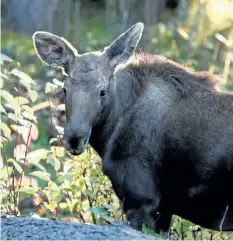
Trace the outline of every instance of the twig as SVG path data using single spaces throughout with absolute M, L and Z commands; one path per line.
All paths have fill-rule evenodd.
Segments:
M 79 217 L 80 217 L 84 224 L 86 222 L 81 212 L 81 211 L 77 213 Z
M 9 204 L 10 202 L 10 197 L 14 196 L 12 194 L 12 189 L 10 183 L 10 179 L 9 172 L 8 168 L 9 168 L 7 160 L 8 160 L 6 151 L 4 143 L 4 141 L 2 142 L 4 154 L 6 163 L 7 174 L 8 178 L 8 182 L 9 192 L 9 196 L 7 197 Z
M 222 232 L 222 228 L 226 215 L 228 211 L 229 205 L 227 205 L 225 211 L 224 215 L 220 224 L 219 229 L 220 227 L 220 232 Z
M 92 208 L 93 207 L 92 202 L 88 194 L 88 190 L 89 188 L 87 183 L 85 179 L 86 169 L 87 168 L 85 168 L 82 175 L 83 175 L 85 181 L 85 185 L 87 193 L 87 196 L 90 208 Z M 97 222 L 96 218 L 94 214 L 94 213 L 91 212 L 91 214 L 94 224 L 98 223 Z
M 19 200 L 19 191 L 21 186 L 22 178 L 24 174 L 25 164 L 28 151 L 29 147 L 29 143 L 31 132 L 32 124 L 29 129 L 27 140 L 26 144 L 26 148 L 25 153 L 23 165 L 22 172 L 19 183 L 18 190 L 18 199 L 17 204 Z

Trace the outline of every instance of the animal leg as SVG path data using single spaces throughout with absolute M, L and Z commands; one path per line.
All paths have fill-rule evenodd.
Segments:
M 160 201 L 160 195 L 149 166 L 142 162 L 142 161 L 135 158 L 129 158 L 125 160 L 112 160 L 108 161 L 104 160 L 103 164 L 103 168 L 104 172 L 110 179 L 112 183 L 114 189 L 118 196 L 123 197 L 124 203 L 124 210 L 127 216 L 127 220 L 129 221 L 131 226 L 136 229 L 141 230 L 143 224 L 144 224 L 154 231 L 157 232 L 156 222 L 155 218 L 159 207 Z

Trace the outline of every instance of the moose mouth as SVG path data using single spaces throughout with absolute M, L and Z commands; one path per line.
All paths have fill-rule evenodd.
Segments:
M 68 139 L 70 140 L 66 141 L 66 150 L 70 152 L 72 155 L 76 156 L 82 154 L 87 148 L 89 140 L 89 136 L 85 137 L 85 136 L 77 138 L 77 137 L 74 136 L 70 138 Z
M 84 150 L 69 150 L 69 151 L 72 155 L 77 156 L 81 154 L 85 151 L 86 147 Z

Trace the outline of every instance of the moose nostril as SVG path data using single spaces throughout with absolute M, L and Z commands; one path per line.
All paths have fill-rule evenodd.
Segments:
M 72 149 L 75 149 L 73 150 L 77 149 L 79 141 L 77 137 L 72 137 L 69 142 Z
M 84 142 L 84 146 L 86 146 L 88 139 L 85 139 Z

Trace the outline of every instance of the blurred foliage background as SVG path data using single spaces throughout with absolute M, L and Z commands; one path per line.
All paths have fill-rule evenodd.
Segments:
M 133 24 L 140 21 L 145 23 L 145 29 L 141 40 L 138 49 L 165 56 L 173 60 L 197 70 L 206 70 L 212 73 L 219 74 L 223 79 L 221 87 L 233 91 L 233 0 L 77 0 L 1 0 L 1 20 L 2 24 L 1 39 L 1 77 L 0 81 L 1 95 L 1 155 L 0 165 L 1 171 L 1 209 L 5 212 L 21 215 L 31 215 L 53 219 L 103 224 L 125 219 L 118 200 L 113 192 L 108 178 L 101 173 L 101 160 L 91 147 L 84 153 L 78 157 L 71 156 L 63 147 L 62 135 L 65 122 L 64 105 L 59 93 L 62 87 L 64 78 L 60 72 L 43 65 L 37 57 L 33 46 L 31 37 L 34 32 L 40 30 L 49 31 L 64 37 L 74 45 L 80 53 L 102 49 Z M 231 233 L 224 233 L 204 229 L 178 217 L 174 217 L 170 239 L 229 239 L 233 237 Z M 144 232 L 155 235 L 144 228 Z

